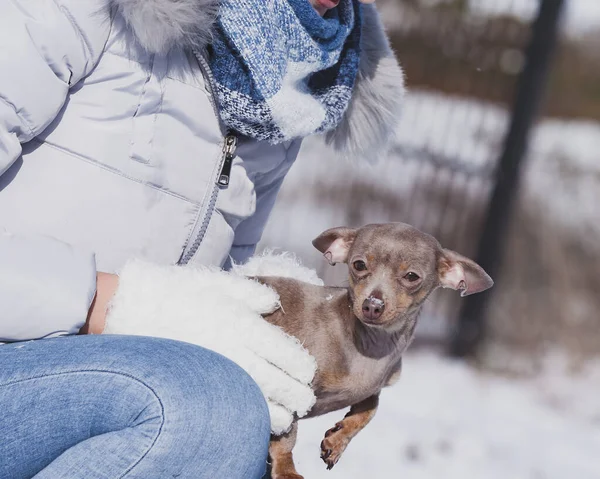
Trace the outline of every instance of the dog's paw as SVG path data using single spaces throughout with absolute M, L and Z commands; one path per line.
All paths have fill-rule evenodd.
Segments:
M 349 442 L 349 439 L 344 432 L 342 422 L 338 422 L 334 427 L 330 429 L 325 433 L 325 437 L 321 443 L 321 458 L 326 464 L 328 470 L 332 469 L 339 460 L 342 454 L 346 448 Z
M 268 477 L 271 479 L 304 479 L 302 475 L 298 474 L 292 461 L 288 461 L 290 462 L 285 461 L 283 462 L 277 461 L 273 463 L 272 462 L 270 470 L 267 471 L 267 475 L 264 477 Z

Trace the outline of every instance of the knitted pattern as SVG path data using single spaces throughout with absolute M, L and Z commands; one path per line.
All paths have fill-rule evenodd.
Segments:
M 224 124 L 231 130 L 256 139 L 277 143 L 331 130 L 339 123 L 349 104 L 359 64 L 360 21 L 360 3 L 356 0 L 341 0 L 339 6 L 320 17 L 307 0 L 222 0 L 216 32 L 209 54 L 211 69 L 215 80 L 221 118 Z

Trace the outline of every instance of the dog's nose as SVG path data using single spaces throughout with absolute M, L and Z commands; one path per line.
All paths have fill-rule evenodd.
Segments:
M 372 295 L 363 302 L 362 309 L 365 319 L 370 320 L 376 320 L 380 318 L 384 310 L 385 306 L 384 302 L 378 295 Z

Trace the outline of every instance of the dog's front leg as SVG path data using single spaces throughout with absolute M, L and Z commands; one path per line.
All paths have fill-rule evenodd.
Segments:
M 281 436 L 272 436 L 269 448 L 269 454 L 271 461 L 271 479 L 304 479 L 297 472 L 293 461 L 292 450 L 296 442 L 298 424 L 294 422 L 289 432 Z
M 352 406 L 350 410 L 342 421 L 338 422 L 335 426 L 327 431 L 321 445 L 321 457 L 327 465 L 327 469 L 331 469 L 339 460 L 342 454 L 353 437 L 367 425 L 375 415 L 378 406 L 379 398 L 379 394 L 370 397 Z

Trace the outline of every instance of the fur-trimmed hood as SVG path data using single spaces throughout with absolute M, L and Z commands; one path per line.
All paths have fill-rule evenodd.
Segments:
M 364 5 L 360 67 L 351 102 L 343 120 L 337 128 L 325 135 L 325 140 L 340 156 L 374 161 L 385 152 L 398 124 L 401 104 L 405 89 L 403 73 L 390 47 L 378 14 L 373 5 Z M 203 48 L 210 42 L 214 22 L 218 12 L 219 0 L 109 0 L 112 10 L 124 18 L 142 47 L 151 53 L 164 53 L 174 47 L 190 47 Z

